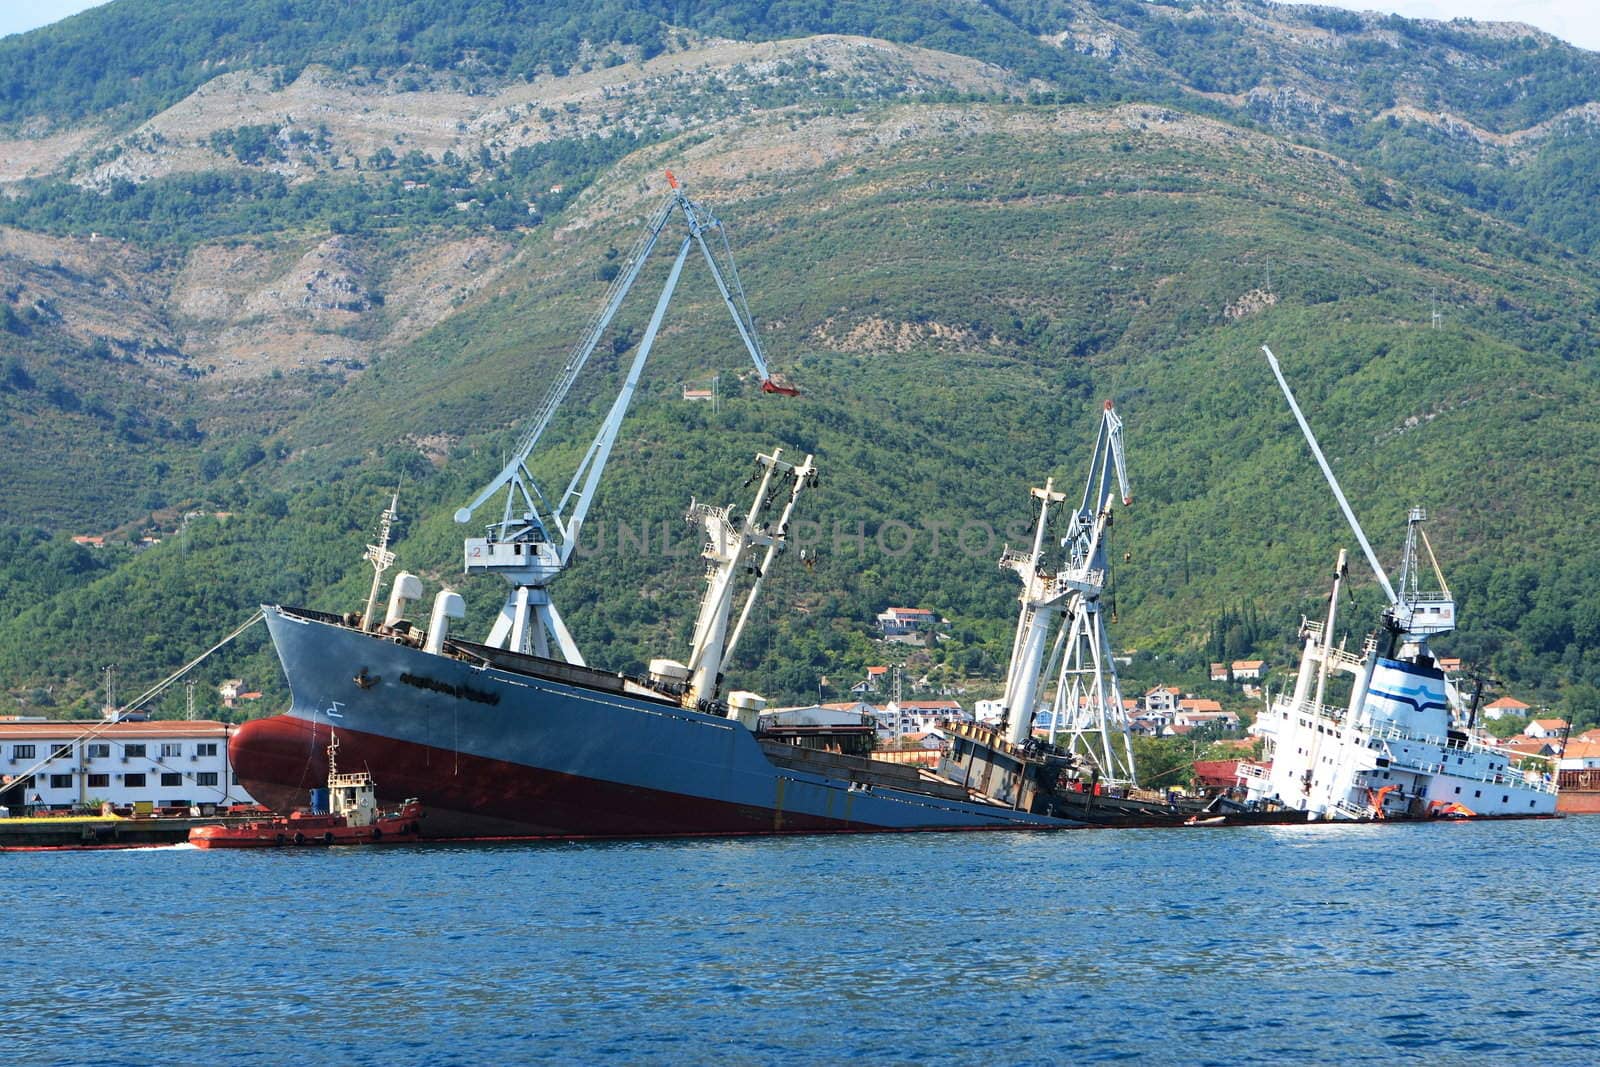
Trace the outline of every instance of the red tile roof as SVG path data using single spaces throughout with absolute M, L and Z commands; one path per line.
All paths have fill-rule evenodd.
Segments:
M 209 720 L 164 720 L 107 724 L 104 720 L 56 720 L 47 722 L 0 722 L 0 742 L 53 739 L 65 741 L 94 731 L 91 740 L 106 739 L 123 739 L 221 737 L 230 729 L 225 723 Z

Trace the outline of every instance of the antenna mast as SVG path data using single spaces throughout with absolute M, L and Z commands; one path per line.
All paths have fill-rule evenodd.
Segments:
M 392 496 L 390 505 L 381 514 L 379 522 L 377 544 L 368 546 L 364 557 L 371 563 L 374 569 L 373 581 L 362 619 L 362 627 L 365 632 L 372 632 L 375 627 L 374 613 L 381 585 L 382 574 L 394 563 L 396 556 L 388 547 L 393 526 L 397 516 L 397 492 Z

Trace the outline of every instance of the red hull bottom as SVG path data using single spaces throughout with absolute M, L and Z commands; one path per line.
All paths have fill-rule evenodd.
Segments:
M 565 839 L 885 832 L 960 829 L 948 826 L 886 826 L 711 799 L 583 777 L 343 729 L 339 730 L 341 761 L 382 769 L 377 776 L 380 802 L 392 804 L 405 797 L 419 797 L 428 814 L 424 832 L 426 839 Z M 321 754 L 328 744 L 328 728 L 290 715 L 248 721 L 235 733 L 228 751 L 241 783 L 257 801 L 282 812 L 305 805 L 309 790 L 325 781 L 327 769 Z M 974 829 L 1029 829 L 1026 825 L 999 823 Z

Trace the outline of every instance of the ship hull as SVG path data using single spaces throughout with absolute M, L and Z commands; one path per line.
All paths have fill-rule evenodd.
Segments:
M 773 763 L 753 734 L 739 722 L 618 691 L 609 692 L 429 653 L 392 639 L 366 634 L 310 613 L 267 607 L 266 620 L 294 696 L 288 713 L 244 724 L 230 743 L 230 757 L 242 784 L 259 801 L 282 812 L 304 803 L 309 790 L 326 779 L 323 751 L 336 731 L 342 765 L 371 771 L 383 804 L 416 796 L 428 811 L 427 837 L 617 837 L 991 829 L 1066 829 L 1083 824 L 983 803 L 861 783 Z

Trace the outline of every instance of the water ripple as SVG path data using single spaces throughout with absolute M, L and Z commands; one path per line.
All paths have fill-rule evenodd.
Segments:
M 493 1062 L 805 1063 L 822 1062 L 1053 1064 L 1069 1059 L 1210 1064 L 1430 1061 L 1584 1063 L 1593 1061 L 1598 1011 L 1591 994 L 1600 933 L 1589 889 L 1600 880 L 1600 819 L 1494 825 L 1274 828 L 1196 833 L 1141 831 L 1044 835 L 931 835 L 480 847 L 444 846 L 249 855 L 189 850 L 13 855 L 0 860 L 11 978 L 0 1022 L 0 1044 L 21 1064 L 474 1064 Z

